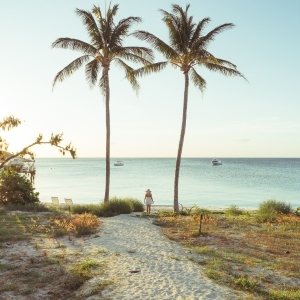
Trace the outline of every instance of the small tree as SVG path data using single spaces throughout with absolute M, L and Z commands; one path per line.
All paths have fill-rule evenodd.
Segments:
M 35 192 L 31 182 L 24 176 L 20 175 L 12 169 L 6 170 L 0 170 L 0 205 L 13 204 L 22 204 L 24 205 L 30 203 L 35 203 L 40 201 L 38 197 L 39 193 Z
M 14 154 L 9 153 L 7 152 L 8 148 L 8 144 L 5 139 L 0 136 L 0 169 L 3 169 L 5 164 L 12 159 L 17 157 L 21 157 L 30 156 L 34 160 L 35 155 L 30 149 L 36 145 L 49 144 L 58 148 L 63 155 L 68 151 L 74 160 L 76 156 L 76 150 L 71 144 L 71 143 L 65 146 L 61 146 L 62 138 L 63 134 L 56 134 L 56 135 L 52 133 L 50 138 L 48 141 L 44 141 L 41 133 L 34 142 L 29 145 L 25 147 L 20 151 Z M 0 127 L 3 131 L 12 129 L 20 125 L 21 121 L 13 116 L 8 116 L 3 119 L 0 123 Z

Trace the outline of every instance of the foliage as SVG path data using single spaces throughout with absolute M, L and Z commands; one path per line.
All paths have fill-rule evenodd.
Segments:
M 38 199 L 39 192 L 34 192 L 35 188 L 33 188 L 32 183 L 25 177 L 19 174 L 15 171 L 10 169 L 8 170 L 4 170 L 0 171 L 0 204 L 4 205 L 11 204 L 21 204 L 26 205 L 24 204 L 39 202 L 39 197 Z
M 94 215 L 102 217 L 108 217 L 115 216 L 121 214 L 128 214 L 132 212 L 139 212 L 144 211 L 144 206 L 139 200 L 132 198 L 128 198 L 120 199 L 122 198 L 112 197 L 109 202 L 104 202 L 98 205 L 75 205 L 71 207 L 71 212 L 79 214 L 86 213 L 94 214 Z
M 71 144 L 71 143 L 63 147 L 61 145 L 63 134 L 54 134 L 52 133 L 50 138 L 47 142 L 43 140 L 43 135 L 39 134 L 35 141 L 30 144 L 26 146 L 20 151 L 14 154 L 7 152 L 8 144 L 5 139 L 0 136 L 0 169 L 4 168 L 5 164 L 6 164 L 12 159 L 17 157 L 21 157 L 30 156 L 33 161 L 35 156 L 35 154 L 31 150 L 32 147 L 36 145 L 48 144 L 52 146 L 57 147 L 64 156 L 66 152 L 69 152 L 73 159 L 77 158 L 76 157 L 76 150 Z M 0 123 L 0 128 L 3 130 L 9 130 L 18 126 L 21 124 L 21 121 L 13 116 L 8 116 L 3 119 Z
M 274 199 L 270 199 L 263 202 L 259 205 L 259 212 L 265 212 L 269 210 L 274 210 L 278 213 L 286 214 L 290 214 L 292 211 L 291 205 L 286 203 L 282 201 L 278 201 Z
M 133 212 L 143 212 L 144 210 L 144 205 L 140 200 L 132 198 L 126 198 L 122 200 L 127 201 L 133 206 Z
M 110 217 L 115 216 L 121 214 L 131 214 L 129 213 L 133 212 L 133 205 L 131 202 L 127 201 L 125 201 L 116 197 L 112 197 L 109 202 L 104 202 L 100 204 L 102 211 L 102 216 L 106 217 Z
M 69 270 L 72 276 L 69 279 L 67 285 L 73 288 L 78 288 L 86 281 L 92 278 L 93 276 L 93 269 L 101 264 L 93 260 L 87 259 L 85 261 L 79 262 L 70 268 Z
M 273 289 L 269 291 L 268 295 L 268 299 L 273 300 L 299 300 L 300 298 L 300 289 L 298 288 L 288 288 L 284 287 L 280 289 Z
M 100 220 L 97 216 L 87 213 L 80 214 L 82 215 L 68 216 L 62 215 L 58 217 L 54 220 L 54 223 L 57 227 L 56 231 L 56 235 L 62 235 L 67 233 L 68 232 L 73 232 L 77 235 L 76 236 L 80 237 L 87 234 L 95 233 L 100 225 Z
M 239 208 L 239 207 L 235 205 L 233 205 L 229 206 L 226 210 L 226 214 L 228 215 L 235 216 L 242 215 L 243 213 L 244 212 L 240 209 Z
M 93 204 L 90 204 L 86 205 L 74 205 L 70 207 L 72 215 L 73 214 L 78 214 L 89 213 L 97 216 L 101 216 L 101 207 L 102 206 Z
M 254 289 L 254 288 L 257 283 L 254 279 L 249 276 L 245 276 L 244 274 L 242 275 L 233 282 L 242 289 L 245 290 L 250 290 Z
M 292 210 L 291 205 L 281 201 L 278 201 L 274 199 L 270 199 L 262 202 L 259 206 L 256 217 L 258 221 L 265 222 L 271 222 L 277 219 L 278 214 L 287 214 L 285 215 L 292 213 Z

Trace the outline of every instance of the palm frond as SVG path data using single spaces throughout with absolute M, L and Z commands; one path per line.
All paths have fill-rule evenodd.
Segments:
M 169 62 L 167 61 L 163 62 L 159 62 L 147 65 L 143 67 L 137 69 L 133 71 L 136 77 L 140 77 L 151 74 L 151 73 L 155 73 L 159 72 L 166 67 Z
M 203 95 L 205 88 L 206 90 L 206 81 L 198 74 L 194 68 L 191 68 L 190 70 L 190 74 L 193 84 L 194 82 L 195 87 L 199 88 Z
M 163 54 L 167 59 L 171 59 L 178 56 L 176 55 L 178 55 L 176 51 L 171 47 L 160 39 L 154 35 L 148 32 L 139 30 L 132 33 L 133 36 L 143 41 L 145 41 L 149 43 L 157 50 Z
M 87 81 L 91 88 L 92 87 L 94 86 L 96 82 L 98 77 L 98 73 L 100 66 L 99 60 L 95 59 L 91 61 L 85 66 L 85 76 Z
M 210 21 L 210 18 L 204 18 L 204 19 L 200 21 L 197 25 L 195 31 L 194 29 L 193 35 L 190 40 L 189 44 L 189 48 L 191 48 L 195 41 L 196 41 L 201 37 L 202 33 L 202 32 L 206 26 Z
M 99 6 L 97 6 L 93 5 L 92 13 L 95 15 L 98 20 L 99 20 L 103 19 L 101 10 Z
M 228 29 L 230 29 L 235 26 L 233 23 L 225 23 L 215 28 L 200 39 L 200 46 L 204 48 L 206 47 L 209 42 L 213 41 L 216 35 L 219 34 L 224 31 Z
M 78 58 L 73 61 L 68 65 L 60 71 L 58 72 L 53 81 L 53 90 L 54 88 L 54 87 L 57 82 L 61 82 L 68 77 L 72 75 L 75 71 L 79 69 L 82 65 L 90 60 L 90 56 L 89 55 L 85 55 Z
M 119 5 L 117 4 L 115 5 L 114 5 L 112 9 L 109 7 L 106 14 L 106 18 L 104 20 L 102 29 L 104 38 L 105 38 L 106 42 L 106 44 L 109 44 L 112 33 L 115 27 L 114 23 L 114 19 L 113 19 L 116 14 L 118 10 Z
M 52 48 L 58 48 L 74 50 L 83 52 L 85 54 L 91 55 L 95 55 L 97 51 L 97 49 L 93 46 L 92 45 L 77 39 L 67 38 L 58 38 L 57 40 L 52 43 Z
M 77 9 L 75 10 L 76 14 L 82 19 L 83 23 L 86 27 L 89 37 L 90 35 L 91 40 L 94 45 L 97 45 L 97 48 L 100 49 L 103 47 L 103 42 L 101 32 L 100 32 L 96 22 L 92 14 L 88 11 Z
M 119 45 L 119 47 L 122 43 L 122 39 L 127 36 L 129 36 L 128 32 L 132 24 L 141 22 L 141 18 L 137 17 L 129 17 L 125 19 L 123 19 L 116 25 L 111 34 L 110 41 L 109 43 L 110 47 L 114 45 Z
M 235 69 L 218 64 L 210 63 L 203 63 L 203 65 L 211 71 L 218 72 L 219 72 L 224 75 L 229 76 L 237 76 L 241 77 L 247 81 L 247 80 L 242 73 L 241 73 Z
M 125 72 L 125 78 L 128 80 L 132 87 L 134 91 L 138 94 L 139 89 L 139 85 L 137 80 L 136 77 L 135 72 L 134 74 L 133 69 L 122 60 L 117 58 L 118 59 L 115 59 L 116 64 L 118 64 Z
M 123 58 L 136 63 L 149 64 L 153 62 L 154 58 L 153 52 L 151 49 L 143 47 L 132 47 L 128 46 L 130 47 L 122 47 L 114 49 L 111 56 L 112 58 L 117 57 Z

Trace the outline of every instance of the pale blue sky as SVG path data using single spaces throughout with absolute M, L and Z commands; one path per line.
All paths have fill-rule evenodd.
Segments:
M 190 0 L 190 12 L 197 22 L 206 17 L 210 17 L 212 21 L 207 27 L 208 31 L 223 23 L 232 22 L 237 26 L 220 34 L 208 49 L 214 56 L 234 62 L 250 83 L 240 78 L 227 78 L 217 73 L 210 72 L 202 68 L 197 69 L 207 81 L 207 89 L 203 97 L 199 91 L 190 85 L 187 127 L 182 157 L 300 157 L 300 102 L 299 89 L 300 67 L 299 53 L 300 39 L 300 2 L 293 0 Z M 5 135 L 10 143 L 10 151 L 16 151 L 33 140 L 41 132 L 47 137 L 53 132 L 57 133 L 64 132 L 65 142 L 72 141 L 77 148 L 79 157 L 105 157 L 105 110 L 103 98 L 98 88 L 90 89 L 86 82 L 83 68 L 52 91 L 52 82 L 55 74 L 80 54 L 69 50 L 51 49 L 50 44 L 59 37 L 71 37 L 89 41 L 82 22 L 74 13 L 75 8 L 90 10 L 95 3 L 104 9 L 105 1 L 53 0 L 49 1 L 33 0 L 0 0 L 0 42 L 0 120 L 11 113 L 25 121 L 19 129 L 15 129 Z M 176 157 L 181 124 L 184 79 L 182 73 L 178 69 L 168 68 L 161 72 L 140 80 L 141 89 L 138 98 L 118 68 L 113 65 L 110 72 L 111 92 L 111 157 Z M 172 2 L 184 6 L 186 1 L 152 0 L 120 0 L 111 2 L 120 5 L 116 20 L 130 16 L 140 16 L 144 21 L 131 29 L 145 29 L 167 41 L 167 30 L 161 19 L 159 8 L 170 10 Z M 47 146 L 40 146 L 33 149 L 39 157 L 60 156 L 57 150 Z M 142 45 L 140 41 L 130 38 L 127 44 Z M 161 59 L 160 55 L 156 54 L 157 61 Z

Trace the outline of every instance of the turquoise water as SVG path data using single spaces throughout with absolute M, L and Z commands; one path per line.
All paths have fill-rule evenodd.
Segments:
M 179 202 L 184 206 L 191 206 L 195 204 L 201 207 L 223 208 L 233 204 L 237 205 L 242 208 L 257 208 L 260 202 L 270 198 L 289 203 L 294 207 L 300 206 L 300 159 L 254 158 L 223 158 L 221 166 L 212 166 L 209 158 L 183 158 L 181 164 L 179 187 Z M 51 202 L 51 196 L 58 196 L 62 203 L 64 198 L 72 198 L 74 203 L 96 204 L 103 200 L 105 184 L 105 158 L 81 158 L 74 160 L 67 158 L 38 158 L 35 163 L 37 170 L 35 185 L 36 189 L 40 194 L 40 200 L 44 202 Z M 150 188 L 153 192 L 154 202 L 158 205 L 173 205 L 173 191 L 175 164 L 175 158 L 118 158 L 111 160 L 111 175 L 110 196 L 124 197 L 129 196 L 143 200 L 145 189 Z M 125 166 L 117 167 L 112 164 L 117 160 L 123 160 Z

